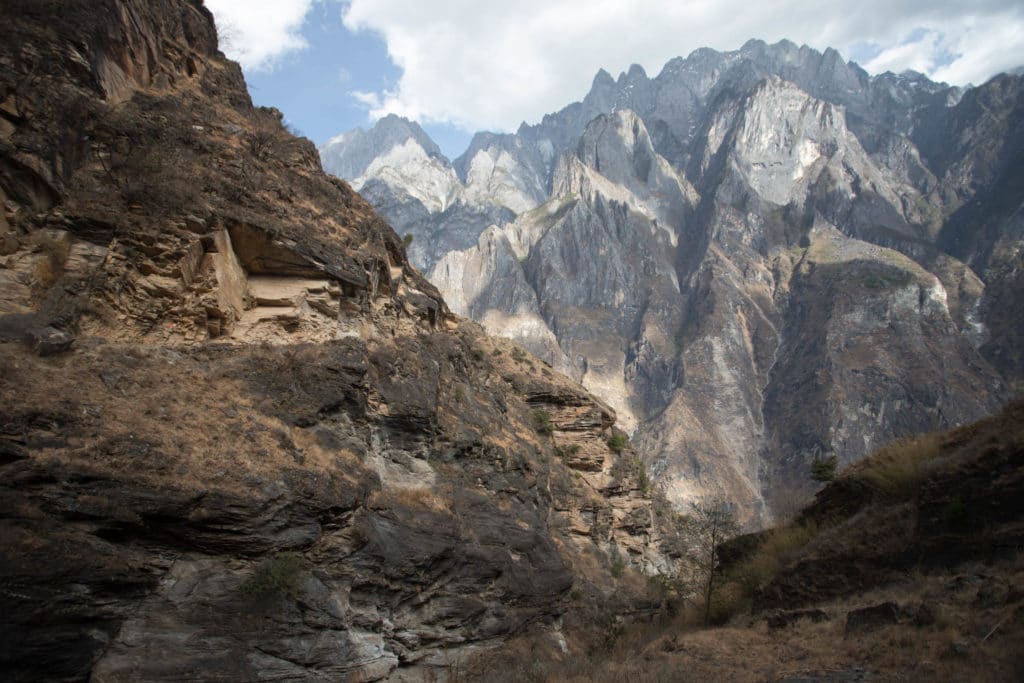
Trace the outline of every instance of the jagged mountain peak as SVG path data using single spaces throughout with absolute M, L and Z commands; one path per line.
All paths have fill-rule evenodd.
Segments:
M 415 146 L 420 148 L 425 156 L 435 160 L 442 165 L 450 164 L 439 147 L 422 128 L 418 123 L 394 114 L 387 114 L 379 119 L 368 131 L 359 127 L 331 139 L 319 149 L 324 169 L 339 177 L 353 179 L 362 176 L 375 159 L 390 152 L 394 148 L 411 142 Z
M 600 87 L 609 87 L 615 85 L 615 80 L 608 71 L 601 67 L 597 72 L 592 82 L 592 89 Z
M 635 63 L 630 65 L 627 71 L 619 74 L 616 84 L 620 86 L 649 80 L 648 76 L 645 70 L 641 65 Z
M 956 255 L 987 264 L 986 248 L 1003 252 L 1003 301 L 1012 300 L 1013 206 L 1019 185 L 1009 164 L 1019 139 L 1016 85 L 997 79 L 970 96 L 916 74 L 870 76 L 835 50 L 753 40 L 730 52 L 703 49 L 669 61 L 655 78 L 636 66 L 614 78 L 601 69 L 585 97 L 512 134 L 479 134 L 456 164 L 477 207 L 531 189 L 525 212 L 504 199 L 499 204 L 513 213 L 504 223 L 433 217 L 421 229 L 430 247 L 460 238 L 455 250 L 433 252 L 441 289 L 461 288 L 464 309 L 494 332 L 513 337 L 606 397 L 646 446 L 650 469 L 680 501 L 720 492 L 733 495 L 751 522 L 768 520 L 788 492 L 811 490 L 801 468 L 818 453 L 833 453 L 846 462 L 911 424 L 929 428 L 976 417 L 992 407 L 1002 388 L 979 349 L 991 324 L 1004 349 L 1016 338 L 982 303 L 986 286 Z M 981 187 L 1003 188 L 999 221 L 981 251 L 964 245 L 964 232 L 978 220 L 961 206 Z M 857 346 L 867 330 L 886 339 L 888 353 L 880 359 L 829 356 L 832 342 Z M 798 413 L 789 389 L 806 385 L 811 371 L 823 409 L 806 418 Z M 937 378 L 905 369 L 936 364 L 952 369 L 953 403 L 936 391 Z M 871 376 L 849 391 L 851 362 L 871 365 Z M 919 386 L 927 401 L 907 401 L 893 386 Z M 944 254 L 936 236 L 958 246 L 956 254 Z
M 466 174 L 470 163 L 478 152 L 494 148 L 514 149 L 522 146 L 521 140 L 515 135 L 504 133 L 497 133 L 489 131 L 477 131 L 472 137 L 466 151 L 455 159 L 452 164 L 463 183 L 466 183 Z

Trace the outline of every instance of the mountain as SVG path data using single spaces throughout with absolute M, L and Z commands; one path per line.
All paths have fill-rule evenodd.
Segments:
M 666 548 L 674 533 L 606 404 L 508 341 L 487 336 L 476 323 L 453 315 L 437 290 L 410 264 L 402 240 L 349 185 L 324 173 L 312 142 L 289 135 L 277 110 L 253 107 L 239 66 L 219 53 L 213 18 L 201 3 L 188 0 L 16 1 L 0 6 L 6 39 L 0 44 L 0 605 L 3 631 L 0 665 L 4 680 L 430 680 L 519 636 L 564 646 L 562 618 L 574 603 L 601 605 L 611 619 L 651 604 L 646 584 L 632 574 L 670 572 L 680 554 Z M 462 183 L 416 127 L 389 120 L 377 128 L 403 147 L 391 157 L 439 181 L 417 196 L 437 210 Z M 365 160 L 394 150 L 353 135 Z
M 652 79 L 637 65 L 615 78 L 602 70 L 583 99 L 511 134 L 481 133 L 450 167 L 459 181 L 456 204 L 434 211 L 396 178 L 402 171 L 361 172 L 362 192 L 399 231 L 414 236 L 410 256 L 459 314 L 473 316 L 490 332 L 514 339 L 609 402 L 638 444 L 653 480 L 679 505 L 720 494 L 738 503 L 746 522 L 754 527 L 787 512 L 819 486 L 809 478 L 812 462 L 834 457 L 847 464 L 899 436 L 961 424 L 988 414 L 1022 387 L 1020 296 L 1022 261 L 1020 158 L 1024 141 L 1024 89 L 1021 76 L 1003 75 L 968 90 L 936 83 L 915 72 L 872 76 L 834 51 L 752 41 L 732 53 L 704 49 L 671 61 Z M 349 155 L 343 144 L 323 153 L 329 171 Z

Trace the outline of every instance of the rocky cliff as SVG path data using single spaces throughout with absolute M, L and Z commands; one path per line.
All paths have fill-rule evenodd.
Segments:
M 489 337 L 474 323 L 452 315 L 436 289 L 410 265 L 402 241 L 347 184 L 324 174 L 312 143 L 284 132 L 279 112 L 252 107 L 239 67 L 219 54 L 213 19 L 199 2 L 184 1 L 6 2 L 0 12 L 8 37 L 0 46 L 0 366 L 0 611 L 4 613 L 0 667 L 6 680 L 408 680 L 446 674 L 455 663 L 527 630 L 558 644 L 560 616 L 574 599 L 626 610 L 644 587 L 620 578 L 625 567 L 653 572 L 674 562 L 634 452 L 610 447 L 615 411 L 515 345 Z M 413 155 L 425 169 L 433 157 Z
M 393 212 L 393 198 L 407 192 L 381 176 L 368 198 L 420 247 L 413 258 L 458 312 L 482 322 L 489 331 L 517 340 L 606 400 L 635 435 L 652 477 L 678 504 L 718 494 L 737 501 L 747 522 L 755 526 L 788 509 L 815 489 L 809 465 L 820 458 L 849 463 L 900 435 L 960 424 L 987 414 L 1020 388 L 1020 212 L 1024 196 L 1018 182 L 1024 108 L 1024 80 L 1003 75 L 965 92 L 915 74 L 870 76 L 834 51 L 752 41 L 733 53 L 704 50 L 670 61 L 654 79 L 637 66 L 615 79 L 601 71 L 586 98 L 510 135 L 480 134 L 453 167 L 476 218 L 451 220 L 436 211 Z M 486 159 L 504 158 L 502 188 L 523 187 L 518 208 L 500 191 L 488 200 L 466 170 Z M 328 168 L 347 153 L 340 146 L 323 155 Z M 514 211 L 513 220 L 488 212 L 488 208 Z

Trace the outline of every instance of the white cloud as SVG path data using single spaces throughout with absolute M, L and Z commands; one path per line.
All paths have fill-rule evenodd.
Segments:
M 671 57 L 684 56 L 700 46 L 733 50 L 753 36 L 771 42 L 786 38 L 821 49 L 832 45 L 846 56 L 854 45 L 874 47 L 878 54 L 868 65 L 873 70 L 917 70 L 951 83 L 981 82 L 996 72 L 1024 63 L 1024 5 L 1015 0 L 858 0 L 781 1 L 755 4 L 745 0 L 525 0 L 495 3 L 476 0 L 353 0 L 343 10 L 344 24 L 351 30 L 373 30 L 381 35 L 402 75 L 394 90 L 352 93 L 376 116 L 391 112 L 428 122 L 450 122 L 467 129 L 513 130 L 521 120 L 534 121 L 584 94 L 599 67 L 617 73 L 636 61 L 653 77 Z
M 884 50 L 863 65 L 866 70 L 872 73 L 879 73 L 887 71 L 899 72 L 909 70 L 927 74 L 934 72 L 939 54 L 939 45 L 942 39 L 940 34 L 931 31 L 925 33 L 916 39 L 910 39 L 905 42 L 892 46 Z
M 215 16 L 221 41 L 221 48 L 231 58 L 241 63 L 244 69 L 251 71 L 270 69 L 277 59 L 290 52 L 304 49 L 307 44 L 301 33 L 303 21 L 316 0 L 205 0 L 206 5 Z
M 948 41 L 947 49 L 959 56 L 949 64 L 938 67 L 932 74 L 936 79 L 957 84 L 969 83 L 980 84 L 996 73 L 1011 70 L 1024 64 L 1024 30 L 1019 11 L 988 17 L 973 17 L 967 20 L 968 29 L 952 36 Z

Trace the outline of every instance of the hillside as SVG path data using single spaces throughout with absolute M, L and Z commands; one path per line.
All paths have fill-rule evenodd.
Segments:
M 452 315 L 438 293 L 409 263 L 401 240 L 347 184 L 323 173 L 313 144 L 284 130 L 279 111 L 252 107 L 240 69 L 219 52 L 213 20 L 201 3 L 185 0 L 32 1 L 3 3 L 0 20 L 8 28 L 0 48 L 0 462 L 0 670 L 5 681 L 236 680 L 420 680 L 526 632 L 558 642 L 561 615 L 575 598 L 600 603 L 611 612 L 631 612 L 644 603 L 645 585 L 619 580 L 625 566 L 651 572 L 674 561 L 662 549 L 663 529 L 630 447 L 610 448 L 615 411 L 513 344 L 488 337 L 476 324 Z
M 590 655 L 582 643 L 570 656 L 552 652 L 524 663 L 516 650 L 508 656 L 479 661 L 466 680 L 615 681 L 769 681 L 773 682 L 948 681 L 1017 681 L 1024 672 L 1024 564 L 1020 550 L 1024 542 L 1024 404 L 1017 402 L 995 416 L 955 430 L 928 434 L 886 447 L 840 473 L 793 522 L 755 535 L 738 537 L 722 548 L 719 585 L 714 602 L 716 626 L 706 630 L 684 604 L 674 616 L 670 609 L 659 618 L 601 628 L 567 629 L 567 636 L 590 644 Z

